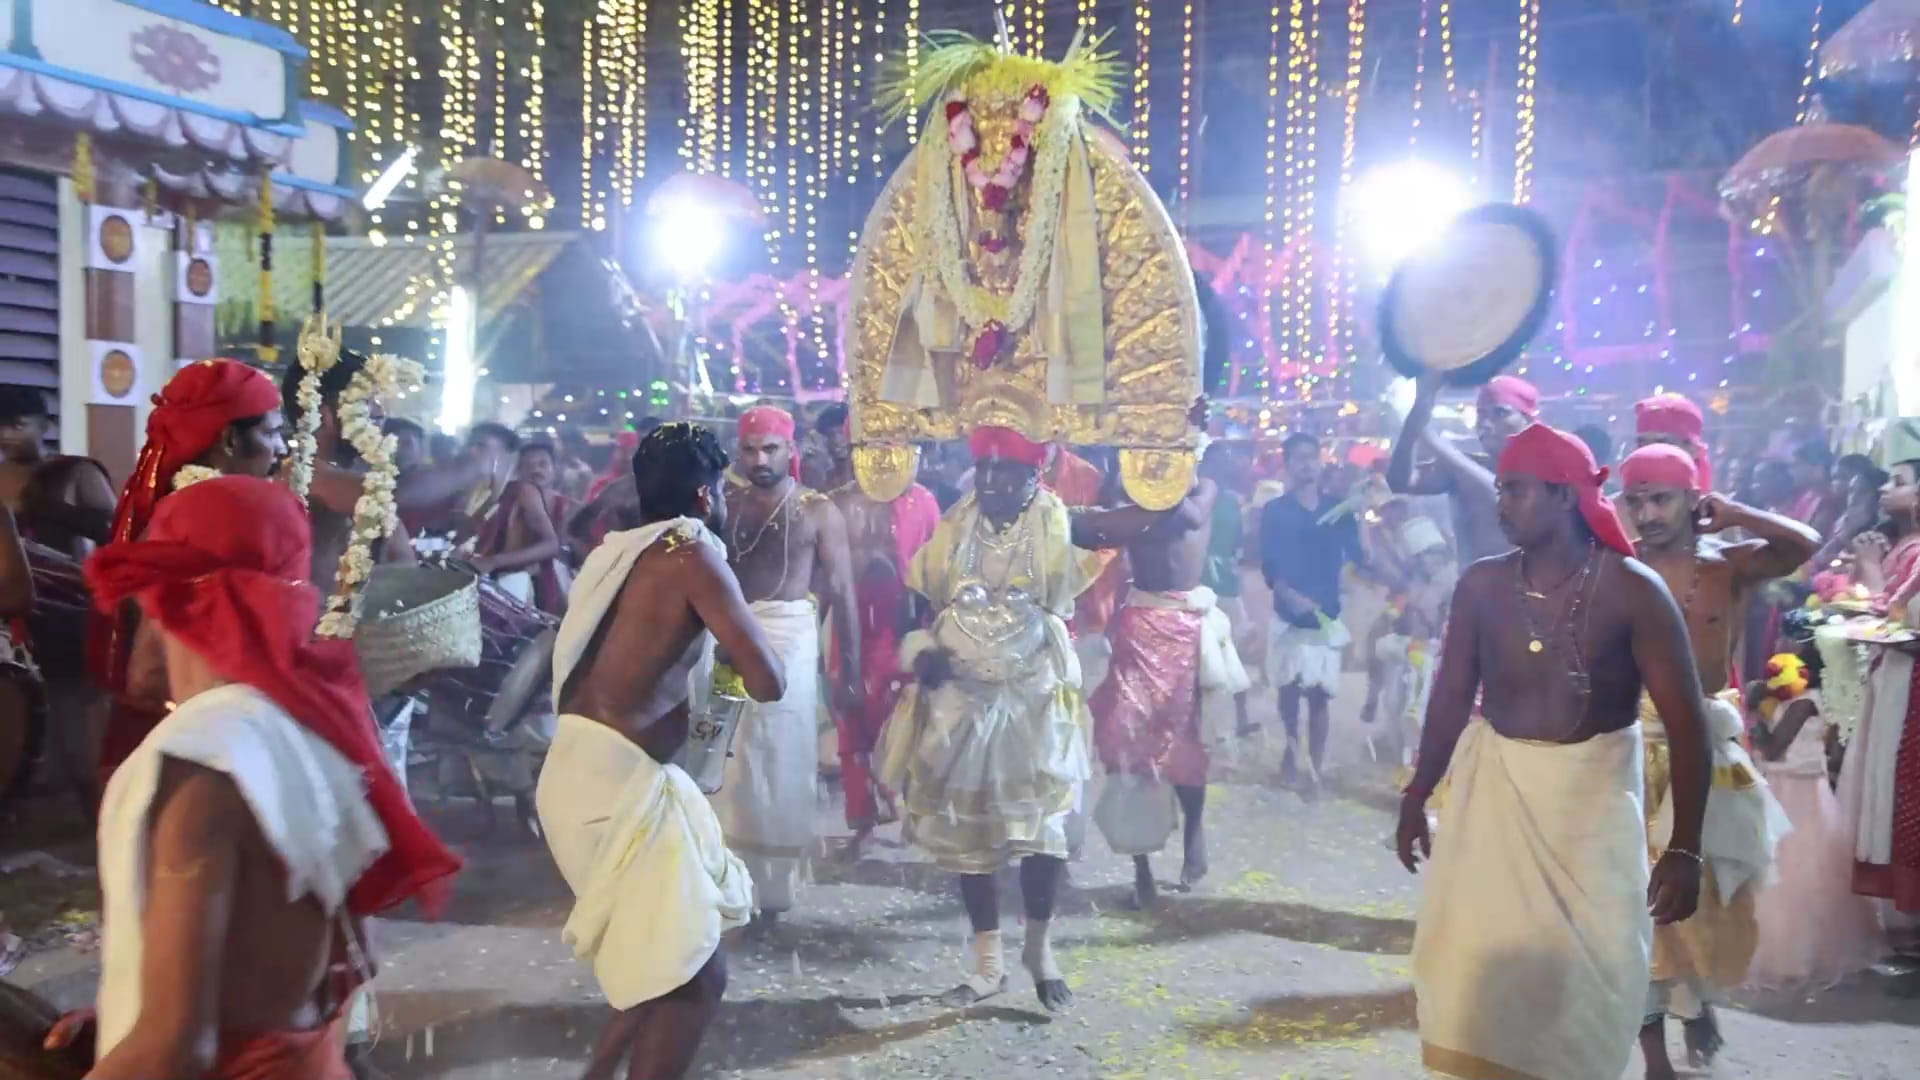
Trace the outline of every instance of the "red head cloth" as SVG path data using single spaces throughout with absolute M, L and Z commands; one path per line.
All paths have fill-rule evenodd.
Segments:
M 164 499 L 141 539 L 105 545 L 85 565 L 85 576 L 97 608 L 110 613 L 125 599 L 136 600 L 145 616 L 207 660 L 222 678 L 257 689 L 338 751 L 365 776 L 369 802 L 388 833 L 390 847 L 351 887 L 347 904 L 355 914 L 373 914 L 416 896 L 431 915 L 442 907 L 461 863 L 418 818 L 380 749 L 352 642 L 312 637 L 320 606 L 319 593 L 304 580 L 310 566 L 310 530 L 306 510 L 286 488 L 264 479 L 230 475 L 196 484 Z
M 1704 420 L 1702 412 L 1693 402 L 1677 394 L 1663 394 L 1639 401 L 1634 405 L 1636 434 L 1640 436 L 1656 435 L 1678 439 L 1689 448 L 1698 477 L 1700 491 L 1711 490 L 1711 472 L 1706 443 L 1703 438 Z
M 990 456 L 1012 461 L 1037 469 L 1046 465 L 1047 447 L 1044 443 L 1034 442 L 1011 428 L 989 425 L 976 428 L 969 438 L 970 454 L 976 461 Z
M 1644 485 L 1700 491 L 1698 475 L 1693 457 L 1685 450 L 1669 444 L 1659 443 L 1638 448 L 1622 462 L 1619 474 L 1623 485 L 1628 488 Z
M 792 445 L 796 430 L 793 415 L 777 406 L 762 405 L 751 408 L 741 414 L 737 423 L 738 433 L 741 439 L 769 436 L 784 438 Z M 799 474 L 799 452 L 796 444 L 790 457 L 789 468 L 790 475 L 797 478 Z
M 1509 440 L 1497 462 L 1497 473 L 1503 475 L 1516 473 L 1530 475 L 1548 483 L 1568 485 L 1576 491 L 1580 514 L 1600 543 L 1627 557 L 1635 553 L 1610 500 L 1601 494 L 1601 487 L 1609 473 L 1607 469 L 1596 465 L 1590 449 L 1579 437 L 1535 422 Z
M 633 431 L 624 431 L 617 436 L 607 463 L 598 476 L 594 478 L 585 495 L 585 502 L 591 502 L 605 489 L 630 474 L 632 456 L 641 441 L 641 435 Z
M 1510 408 L 1531 420 L 1537 417 L 1539 409 L 1539 398 L 1537 389 L 1528 381 L 1512 376 L 1501 375 L 1494 377 L 1480 389 L 1477 399 L 1480 406 L 1498 405 Z

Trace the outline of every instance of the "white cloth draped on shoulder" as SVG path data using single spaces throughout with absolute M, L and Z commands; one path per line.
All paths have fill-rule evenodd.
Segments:
M 1458 743 L 1449 772 L 1449 791 L 1425 879 L 1414 944 L 1413 969 L 1424 1063 L 1431 1071 L 1465 1078 L 1502 1077 L 1511 1080 L 1621 1080 L 1641 1025 L 1648 978 L 1652 925 L 1645 906 L 1648 871 L 1644 824 L 1641 732 L 1638 725 L 1569 745 L 1504 738 L 1484 720 L 1474 720 Z
M 330 915 L 341 911 L 350 887 L 390 845 L 387 833 L 366 798 L 362 774 L 334 748 L 253 687 L 233 683 L 201 693 L 176 707 L 113 774 L 103 799 L 98 832 L 103 931 L 100 987 L 97 995 L 98 1051 L 102 1057 L 129 1033 L 141 1010 L 142 922 L 150 816 L 165 760 L 173 757 L 226 775 L 241 793 L 261 833 L 286 870 L 288 903 L 310 896 Z
M 819 759 L 817 716 L 820 645 L 816 607 L 811 599 L 755 601 L 750 607 L 786 672 L 786 691 L 780 700 L 771 703 L 749 702 L 741 715 L 720 791 L 710 797 L 729 845 L 744 861 L 753 877 L 760 910 L 779 913 L 792 907 L 802 867 L 814 838 Z
M 711 958 L 724 930 L 744 923 L 752 908 L 752 885 L 744 866 L 726 849 L 718 822 L 697 786 L 678 765 L 657 763 L 615 727 L 580 715 L 562 715 L 536 791 L 536 806 L 549 847 L 577 902 L 561 934 L 578 957 L 589 961 L 610 1005 L 624 1010 L 673 991 L 690 980 Z M 584 564 L 556 639 L 553 681 L 556 711 L 575 671 L 641 555 L 669 532 L 719 548 L 719 542 L 696 519 L 682 518 L 610 535 Z

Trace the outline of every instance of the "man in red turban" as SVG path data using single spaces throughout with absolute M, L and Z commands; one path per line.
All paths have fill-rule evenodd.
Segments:
M 1500 531 L 1494 504 L 1493 466 L 1513 436 L 1538 419 L 1539 393 L 1531 383 L 1513 376 L 1499 375 L 1480 388 L 1476 398 L 1475 428 L 1484 456 L 1472 456 L 1444 436 L 1432 431 L 1429 424 L 1442 382 L 1437 374 L 1418 379 L 1415 400 L 1395 443 L 1385 478 L 1394 493 L 1413 495 L 1447 494 L 1453 509 L 1457 553 L 1462 565 L 1511 549 Z M 1415 469 L 1416 444 L 1423 444 L 1432 459 Z
M 1707 492 L 1712 490 L 1712 475 L 1707 445 L 1703 438 L 1704 420 L 1702 412 L 1693 402 L 1678 394 L 1662 394 L 1636 402 L 1634 407 L 1636 447 L 1660 444 L 1676 446 L 1686 451 L 1693 463 L 1697 481 L 1696 491 Z
M 740 716 L 734 754 L 728 759 L 726 779 L 712 801 L 730 847 L 742 856 L 753 878 L 758 904 L 755 933 L 769 932 L 795 901 L 803 861 L 813 845 L 823 698 L 832 708 L 852 708 L 863 694 L 859 671 L 861 640 L 846 525 L 834 501 L 800 483 L 792 414 L 774 406 L 759 406 L 742 413 L 738 425 L 738 464 L 747 483 L 727 490 L 725 538 L 731 563 L 754 616 L 784 665 L 789 681 L 779 701 L 749 703 Z M 834 640 L 843 645 L 823 695 L 820 668 L 822 606 Z
M 99 1077 L 207 1076 L 229 1080 L 334 1080 L 348 1075 L 335 1021 L 353 986 L 368 975 L 345 960 L 366 945 L 346 938 L 360 919 L 417 898 L 431 915 L 442 907 L 460 863 L 418 818 L 379 748 L 352 644 L 313 639 L 320 595 L 300 580 L 311 556 L 308 514 L 289 490 L 264 479 L 234 476 L 208 480 L 164 499 L 141 538 L 107 546 L 88 563 L 85 576 L 102 611 L 133 601 L 159 633 L 177 706 L 123 764 L 110 785 L 101 811 L 102 970 L 98 1000 Z M 206 1009 L 175 1006 L 204 998 L 209 985 L 220 989 Z
M 1626 1071 L 1643 1019 L 1653 923 L 1670 924 L 1692 915 L 1702 890 L 1702 822 L 1710 773 L 1700 684 L 1681 613 L 1656 573 L 1637 561 L 1600 487 L 1606 475 L 1579 438 L 1536 423 L 1512 438 L 1498 462 L 1499 522 L 1519 551 L 1469 566 L 1456 590 L 1413 778 L 1402 801 L 1395 845 L 1407 869 L 1431 861 L 1415 933 L 1413 971 L 1425 1068 L 1455 1076 L 1615 1077 Z M 1648 823 L 1642 811 L 1643 752 L 1638 703 L 1643 686 L 1668 724 L 1671 806 L 1658 860 L 1648 874 Z M 1438 851 L 1430 840 L 1427 801 L 1443 775 L 1449 780 Z M 1527 977 L 1489 980 L 1486 973 L 1524 953 Z
M 900 650 L 916 681 L 904 692 L 873 756 L 879 781 L 904 794 L 903 836 L 929 854 L 940 868 L 959 875 L 962 898 L 975 934 L 967 977 L 950 998 L 963 1005 L 999 994 L 1006 988 L 995 872 L 1018 861 L 1026 919 L 1024 960 L 1046 1009 L 1062 1008 L 1072 997 L 1052 953 L 1048 926 L 1069 850 L 1067 828 L 1077 789 L 1088 777 L 1080 667 L 1066 628 L 1075 600 L 1092 581 L 1098 559 L 1073 547 L 1066 505 L 1039 483 L 1048 447 L 1006 427 L 981 427 L 968 440 L 975 459 L 973 494 L 953 506 L 907 566 L 906 586 L 925 600 L 932 625 L 907 636 Z
M 1768 580 L 1789 574 L 1811 557 L 1820 540 L 1815 530 L 1788 517 L 1749 507 L 1706 490 L 1697 470 L 1695 449 L 1654 441 L 1635 450 L 1621 465 L 1622 504 L 1637 533 L 1636 556 L 1659 573 L 1681 605 L 1707 706 L 1714 781 L 1706 800 L 1717 827 L 1704 836 L 1705 882 L 1698 910 L 1690 919 L 1655 930 L 1652 969 L 1652 1004 L 1640 1039 L 1650 1074 L 1671 1075 L 1663 1021 L 1668 1014 L 1681 1018 L 1687 1044 L 1693 1056 L 1710 1062 L 1722 1043 L 1712 1005 L 1745 979 L 1760 939 L 1755 896 L 1765 880 L 1786 818 L 1766 786 L 1755 782 L 1758 770 L 1741 744 L 1744 726 L 1737 686 L 1729 686 L 1731 664 L 1751 593 Z M 1646 815 L 1657 827 L 1668 818 L 1666 775 L 1658 768 L 1647 770 Z M 1665 725 L 1649 699 L 1642 698 L 1641 721 L 1655 761 L 1666 756 Z M 1727 542 L 1712 535 L 1736 527 L 1748 538 Z
M 279 388 L 266 375 L 237 360 L 211 359 L 182 368 L 153 399 L 145 442 L 115 510 L 110 539 L 117 544 L 140 539 L 161 500 L 174 490 L 217 473 L 266 477 L 287 451 Z M 131 609 L 102 609 L 91 619 L 89 653 L 96 676 L 114 697 L 101 749 L 99 766 L 102 784 L 163 716 L 169 695 L 156 639 L 138 632 L 139 616 Z

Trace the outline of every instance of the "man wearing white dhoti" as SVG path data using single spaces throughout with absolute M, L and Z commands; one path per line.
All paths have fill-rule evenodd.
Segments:
M 752 873 L 757 899 L 754 933 L 771 933 L 780 914 L 790 909 L 814 837 L 820 756 L 819 689 L 820 628 L 815 597 L 827 613 L 840 662 L 830 681 L 834 704 L 848 708 L 865 694 L 859 675 L 860 629 L 853 593 L 850 550 L 844 519 L 832 499 L 799 484 L 792 415 L 769 405 L 747 410 L 739 419 L 739 471 L 748 482 L 726 490 L 731 525 L 725 532 L 730 561 L 761 628 L 780 657 L 789 680 L 778 701 L 749 705 L 741 717 L 722 790 L 712 799 L 728 843 Z
M 960 879 L 960 891 L 975 934 L 969 974 L 949 999 L 966 1005 L 1006 990 L 994 873 L 1017 860 L 1026 918 L 1025 961 L 1044 1007 L 1061 1008 L 1072 998 L 1051 951 L 1048 929 L 1069 846 L 1067 827 L 1077 787 L 1090 776 L 1079 663 L 1065 621 L 1100 567 L 1097 554 L 1074 550 L 1065 505 L 1037 482 L 1047 448 L 1007 428 L 983 427 L 972 434 L 975 493 L 955 505 L 909 564 L 905 583 L 931 607 L 931 626 L 911 633 L 902 644 L 903 663 L 915 676 L 882 734 L 874 759 L 880 782 L 904 793 L 904 835 Z
M 1413 964 L 1424 1065 L 1434 1072 L 1475 1080 L 1620 1080 L 1641 1025 L 1653 925 L 1685 919 L 1696 907 L 1702 872 L 1700 839 L 1708 775 L 1701 693 L 1684 623 L 1659 576 L 1639 562 L 1600 486 L 1606 474 L 1580 440 L 1536 423 L 1510 440 L 1498 463 L 1498 516 L 1517 552 L 1470 565 L 1456 590 L 1415 774 L 1402 802 L 1396 846 L 1408 870 L 1432 855 L 1415 935 Z M 1670 843 L 1649 874 L 1642 803 L 1642 754 L 1636 707 L 1643 686 L 1668 720 L 1673 818 Z M 1450 784 L 1434 852 L 1425 804 L 1444 774 Z
M 668 424 L 649 433 L 633 456 L 642 523 L 636 530 L 611 534 L 583 566 L 555 644 L 553 686 L 559 725 L 535 796 L 550 851 L 577 900 L 561 936 L 592 969 L 615 1014 L 595 1044 L 586 1077 L 609 1080 L 625 1056 L 630 1079 L 683 1077 L 719 1004 L 727 980 L 719 943 L 722 930 L 744 924 L 752 910 L 752 886 L 744 866 L 726 850 L 719 823 L 698 787 L 674 761 L 687 743 L 690 676 L 710 658 L 716 642 L 755 700 L 777 700 L 786 686 L 781 665 L 749 611 L 710 524 L 722 525 L 726 506 L 720 492 L 727 457 L 710 431 L 690 424 Z

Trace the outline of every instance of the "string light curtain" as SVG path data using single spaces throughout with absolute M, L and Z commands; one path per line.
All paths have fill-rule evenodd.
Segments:
M 1357 209 L 1348 202 L 1354 178 L 1358 111 L 1362 89 L 1367 8 L 1366 0 L 1348 0 L 1346 69 L 1343 90 L 1343 126 L 1338 203 L 1336 210 L 1337 303 L 1329 305 L 1330 328 L 1339 344 L 1339 353 L 1350 365 L 1354 354 L 1353 316 L 1358 280 L 1348 242 L 1348 226 Z
M 1531 199 L 1535 142 L 1535 91 L 1538 55 L 1539 23 L 1539 0 L 1519 0 L 1519 33 L 1516 60 L 1516 133 L 1514 155 L 1514 202 L 1524 204 Z
M 1264 400 L 1271 397 L 1273 372 L 1278 358 L 1274 354 L 1274 287 L 1278 198 L 1279 194 L 1278 157 L 1280 92 L 1282 57 L 1284 0 L 1271 0 L 1265 119 L 1262 258 L 1263 268 L 1259 283 L 1258 317 L 1253 344 L 1259 349 L 1264 361 L 1259 368 L 1254 389 Z
M 1151 0 L 1133 0 L 1135 63 L 1129 132 L 1130 151 L 1133 161 L 1143 175 L 1151 176 L 1152 160 L 1149 128 L 1151 121 L 1151 79 L 1150 70 L 1152 35 L 1152 17 Z
M 1195 0 L 1182 0 L 1181 44 L 1179 93 L 1176 203 L 1185 213 L 1191 194 L 1193 157 L 1192 153 L 1193 99 L 1195 76 Z

